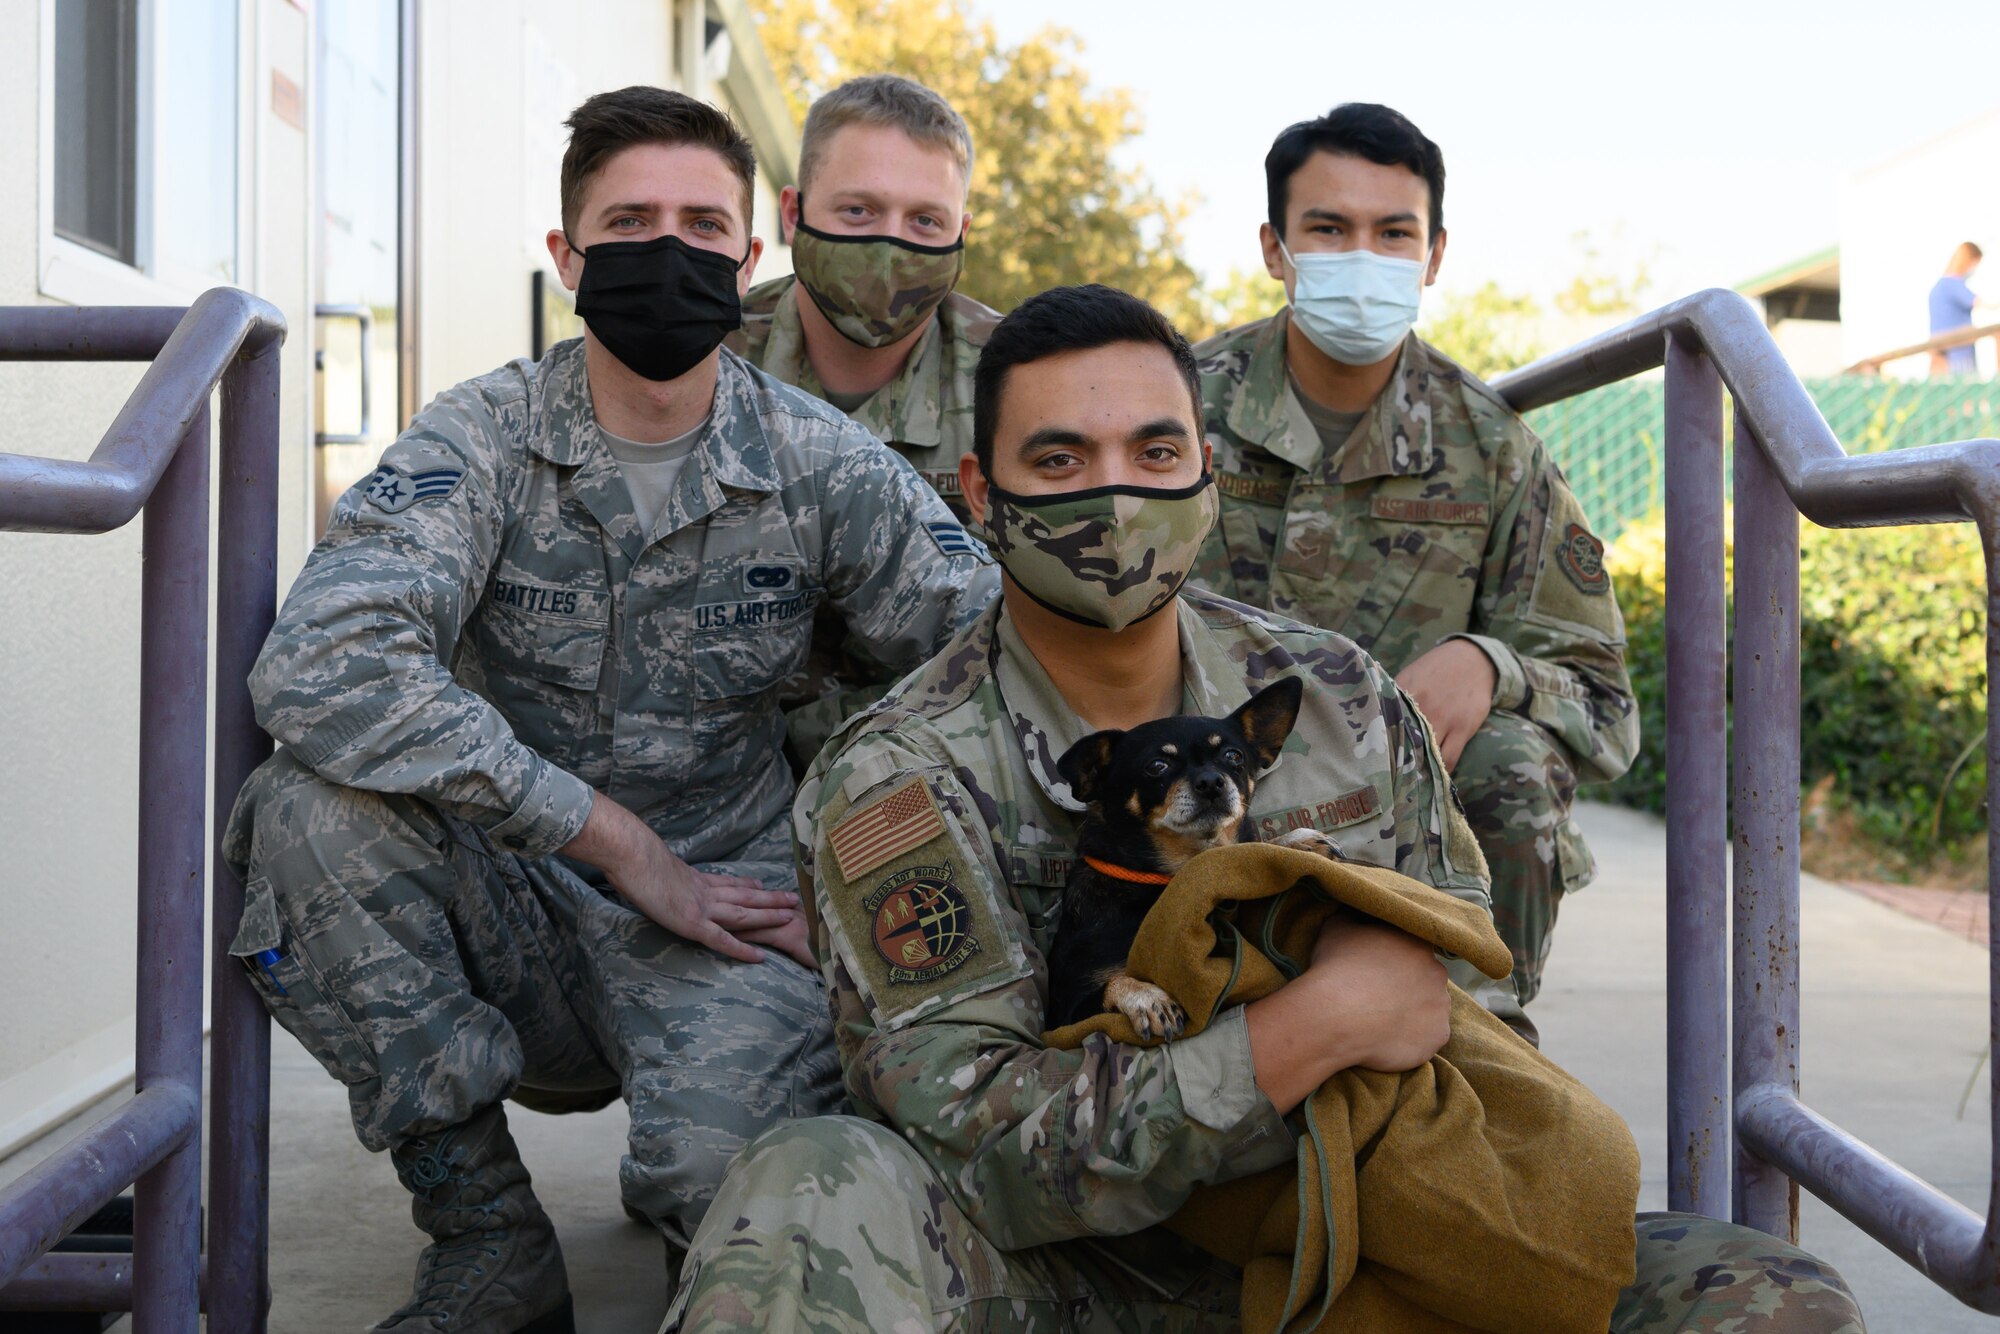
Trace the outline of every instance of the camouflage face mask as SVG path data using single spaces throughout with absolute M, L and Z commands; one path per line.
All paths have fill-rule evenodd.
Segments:
M 1218 500 L 1211 475 L 1206 472 L 1196 484 L 1178 489 L 1113 486 L 1045 495 L 1024 495 L 990 487 L 986 525 L 995 557 L 1016 585 L 1044 607 L 1077 622 L 1117 631 L 1153 615 L 1172 601 L 1191 569 L 1202 544 L 1217 518 Z
M 842 335 L 863 347 L 878 348 L 892 344 L 920 329 L 954 288 L 962 269 L 964 246 L 962 238 L 947 246 L 927 247 L 893 237 L 833 235 L 812 228 L 801 220 L 794 232 L 792 258 L 797 276 L 821 311 Z

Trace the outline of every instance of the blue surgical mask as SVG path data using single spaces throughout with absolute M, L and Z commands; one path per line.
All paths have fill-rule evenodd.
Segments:
M 1389 257 L 1364 249 L 1335 252 L 1311 252 L 1295 258 L 1280 241 L 1281 252 L 1294 268 L 1296 279 L 1291 314 L 1311 342 L 1333 360 L 1355 366 L 1375 365 L 1394 353 L 1414 323 L 1423 287 L 1425 264 L 1421 261 Z

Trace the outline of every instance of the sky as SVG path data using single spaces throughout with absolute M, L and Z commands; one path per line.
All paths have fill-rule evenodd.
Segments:
M 1053 23 L 1079 35 L 1093 85 L 1131 89 L 1147 125 L 1130 154 L 1167 197 L 1200 194 L 1185 233 L 1187 257 L 1213 281 L 1232 267 L 1259 264 L 1255 230 L 1265 214 L 1262 158 L 1277 130 L 1344 100 L 1380 101 L 1403 111 L 1444 150 L 1448 247 L 1439 287 L 1463 291 L 1489 281 L 1545 298 L 1583 268 L 1574 236 L 1586 232 L 1609 270 L 1629 276 L 1643 264 L 1652 277 L 1648 305 L 1708 286 L 1730 286 L 1835 243 L 1841 174 L 1893 156 L 2000 105 L 2000 3 L 1936 0 L 1925 4 L 1680 0 L 1672 5 L 1541 3 L 1507 5 L 1449 0 L 1369 5 L 1291 0 L 972 0 L 1010 43 Z M 2000 163 L 1968 164 L 1968 170 L 2000 171 Z

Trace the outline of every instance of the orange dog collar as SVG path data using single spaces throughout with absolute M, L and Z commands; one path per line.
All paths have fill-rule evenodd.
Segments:
M 1133 883 L 1156 885 L 1167 885 L 1172 877 L 1163 873 L 1134 870 L 1106 862 L 1086 854 L 1083 859 L 1087 865 L 1097 872 L 1116 879 Z

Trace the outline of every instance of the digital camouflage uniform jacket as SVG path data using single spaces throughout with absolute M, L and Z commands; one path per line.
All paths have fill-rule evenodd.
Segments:
M 786 811 L 793 781 L 782 756 L 777 687 L 804 659 L 815 605 L 827 599 L 883 661 L 916 665 L 989 600 L 998 572 L 908 466 L 844 416 L 723 352 L 713 409 L 655 533 L 644 533 L 592 409 L 580 339 L 445 391 L 385 451 L 380 468 L 345 494 L 282 609 L 250 679 L 260 722 L 302 762 L 332 782 L 416 796 L 483 828 L 503 847 L 533 857 L 553 852 L 580 832 L 597 788 L 632 808 L 687 862 L 725 861 Z
M 1625 772 L 1637 750 L 1638 718 L 1624 659 L 1625 632 L 1597 537 L 1544 445 L 1491 389 L 1411 335 L 1388 385 L 1345 445 L 1328 455 L 1290 387 L 1285 360 L 1287 313 L 1216 335 L 1198 347 L 1204 414 L 1221 499 L 1221 516 L 1191 577 L 1198 586 L 1347 634 L 1395 672 L 1450 637 L 1470 639 L 1485 651 L 1498 671 L 1493 706 L 1521 713 L 1560 741 L 1583 781 L 1608 781 Z
M 913 348 L 903 370 L 850 415 L 903 456 L 964 521 L 966 517 L 958 476 L 958 461 L 973 450 L 974 373 L 980 352 L 1001 314 L 955 291 L 939 306 L 937 315 Z M 790 275 L 755 286 L 743 301 L 743 330 L 730 336 L 728 346 L 776 378 L 821 398 L 825 394 L 807 358 L 797 305 L 801 298 L 796 278 Z
M 877 709 L 853 720 L 808 772 L 794 810 L 802 873 L 813 880 L 816 947 L 834 997 L 836 1040 L 854 1106 L 900 1130 L 983 1234 L 1004 1250 L 1089 1234 L 1126 1234 L 1169 1217 L 1197 1184 L 1239 1177 L 1291 1159 L 1293 1138 L 1255 1083 L 1246 1023 L 1239 1010 L 1188 1040 L 1149 1050 L 1092 1037 L 1081 1051 L 1045 1050 L 1046 965 L 1081 809 L 1055 771 L 1055 760 L 1089 729 L 1071 712 L 997 604 L 936 658 L 902 681 Z M 1427 725 L 1380 666 L 1344 638 L 1197 592 L 1177 600 L 1187 712 L 1224 715 L 1277 677 L 1298 675 L 1312 686 L 1277 767 L 1257 784 L 1250 809 L 1259 838 L 1307 824 L 1332 833 L 1351 859 L 1392 867 L 1486 907 L 1484 862 L 1450 795 Z M 1461 986 L 1479 976 L 1459 964 Z

